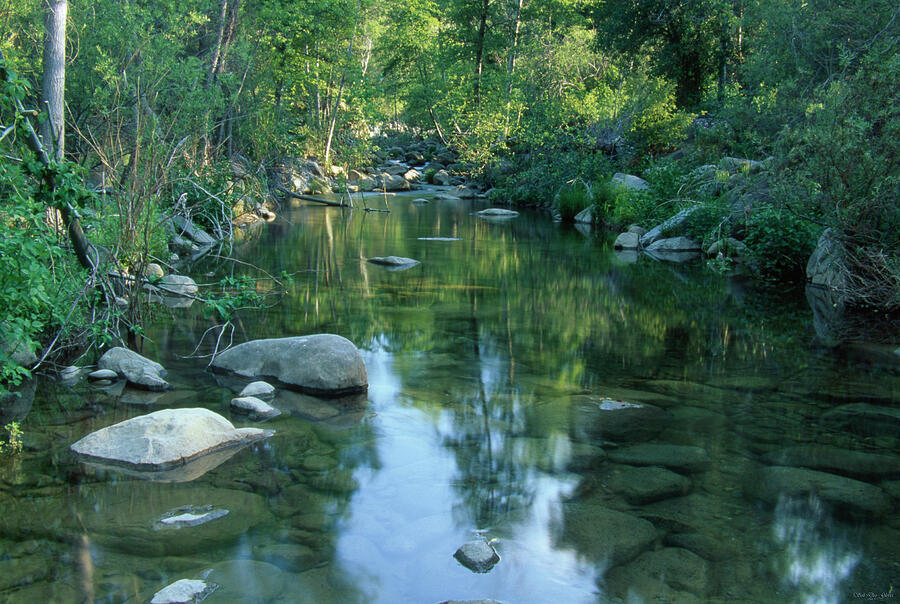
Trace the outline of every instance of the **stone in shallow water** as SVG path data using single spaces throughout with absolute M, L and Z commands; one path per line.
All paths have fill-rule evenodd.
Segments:
M 177 529 L 185 527 L 193 527 L 201 525 L 229 514 L 229 510 L 220 508 L 216 509 L 209 506 L 202 509 L 198 509 L 193 506 L 188 506 L 168 512 L 160 517 L 157 528 L 172 528 Z
M 573 432 L 578 440 L 584 442 L 606 441 L 615 442 L 631 442 L 645 440 L 653 437 L 661 431 L 668 415 L 665 411 L 653 405 L 617 400 L 605 397 L 579 395 L 571 398 L 571 404 L 575 407 Z
M 151 604 L 192 604 L 200 601 L 204 599 L 218 587 L 214 584 L 201 580 L 182 579 L 173 583 L 156 593 L 151 600 Z
M 621 493 L 630 504 L 639 505 L 672 497 L 686 494 L 690 487 L 690 480 L 683 476 L 660 467 L 640 467 L 626 470 L 610 479 L 610 486 L 617 492 Z
M 366 367 L 359 350 L 348 339 L 332 334 L 317 334 L 306 336 L 254 340 L 233 347 L 216 356 L 210 367 L 216 371 L 233 372 L 245 377 L 272 377 L 299 390 L 313 394 L 335 396 L 366 391 L 368 386 Z
M 748 474 L 745 480 L 744 491 L 746 496 L 774 505 L 783 497 L 807 497 L 813 494 L 840 512 L 854 517 L 880 517 L 891 511 L 891 501 L 881 488 L 868 483 L 824 472 L 802 468 L 779 466 L 771 466 Z
M 116 347 L 108 350 L 98 361 L 98 368 L 114 371 L 119 375 L 125 377 L 130 384 L 147 390 L 158 391 L 169 389 L 169 385 L 163 378 L 166 372 L 163 366 L 142 356 L 135 352 L 123 347 Z
M 611 570 L 606 576 L 605 585 L 609 592 L 623 598 L 629 597 L 629 602 L 636 596 L 646 602 L 659 600 L 677 602 L 702 602 L 709 590 L 708 566 L 706 561 L 690 551 L 679 548 L 666 548 L 644 553 L 631 563 Z
M 482 539 L 475 539 L 464 544 L 454 553 L 454 557 L 464 566 L 476 573 L 488 573 L 500 560 L 499 556 L 492 546 Z
M 133 418 L 91 433 L 72 445 L 71 450 L 91 461 L 120 464 L 124 467 L 144 472 L 167 470 L 182 466 L 187 462 L 226 449 L 248 444 L 271 436 L 274 432 L 253 428 L 237 429 L 224 417 L 207 409 L 195 408 L 191 409 L 166 409 Z
M 851 450 L 825 445 L 799 445 L 772 451 L 763 456 L 765 462 L 772 465 L 787 466 L 799 466 L 817 470 L 828 471 L 862 479 L 900 478 L 900 457 Z
M 246 414 L 252 419 L 268 419 L 276 416 L 281 413 L 278 409 L 255 397 L 251 396 L 243 396 L 232 399 L 230 403 L 231 409 L 236 413 L 241 413 Z
M 831 429 L 846 430 L 862 436 L 875 436 L 882 435 L 900 439 L 900 409 L 896 408 L 862 403 L 855 403 L 839 406 L 825 413 L 821 417 L 822 424 Z
M 511 210 L 500 208 L 488 208 L 474 213 L 476 215 L 482 217 L 505 218 L 513 218 L 519 215 L 518 211 Z
M 385 257 L 372 257 L 368 259 L 368 262 L 391 267 L 411 267 L 421 263 L 420 262 L 410 258 L 394 256 L 389 256 Z
M 640 466 L 662 466 L 673 470 L 687 472 L 701 472 L 710 468 L 710 459 L 706 451 L 700 447 L 663 444 L 639 444 L 608 452 L 609 459 L 618 463 Z
M 115 380 L 118 378 L 118 374 L 114 371 L 107 369 L 99 369 L 88 374 L 88 379 L 93 381 L 100 380 Z
M 624 563 L 636 557 L 651 546 L 657 537 L 657 530 L 650 522 L 632 515 L 597 505 L 577 503 L 568 503 L 563 505 L 563 520 L 562 541 L 573 544 L 580 553 L 597 562 L 605 562 L 612 566 Z
M 246 385 L 241 391 L 239 395 L 241 397 L 254 397 L 262 399 L 273 396 L 275 392 L 275 387 L 264 381 L 255 381 Z

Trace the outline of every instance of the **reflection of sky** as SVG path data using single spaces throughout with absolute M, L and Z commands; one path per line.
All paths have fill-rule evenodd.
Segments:
M 861 558 L 848 541 L 835 526 L 820 500 L 811 495 L 808 500 L 804 501 L 783 498 L 776 507 L 773 533 L 776 543 L 783 549 L 780 561 L 782 581 L 794 589 L 800 601 L 806 604 L 831 604 L 843 601 L 847 590 L 841 587 L 850 577 Z
M 492 598 L 512 602 L 594 602 L 593 569 L 579 564 L 572 552 L 554 550 L 549 529 L 553 517 L 557 514 L 561 493 L 570 490 L 575 481 L 544 475 L 529 469 L 522 472 L 535 495 L 531 505 L 511 526 L 488 527 L 487 538 L 500 538 L 496 545 L 502 561 L 488 574 L 476 574 L 461 566 L 452 555 L 461 544 L 475 537 L 474 526 L 454 520 L 453 507 L 460 505 L 459 472 L 454 452 L 443 445 L 441 434 L 457 429 L 453 409 L 434 408 L 434 414 L 422 411 L 423 402 L 407 399 L 394 366 L 394 357 L 383 343 L 375 341 L 364 356 L 369 374 L 369 400 L 375 415 L 374 423 L 380 467 L 356 473 L 361 488 L 355 493 L 338 538 L 336 558 L 345 580 L 354 583 L 370 602 L 435 602 L 449 599 Z M 486 380 L 485 388 L 493 391 L 502 386 L 502 359 L 495 357 L 481 366 L 478 373 Z M 559 443 L 553 443 L 553 451 L 565 451 Z

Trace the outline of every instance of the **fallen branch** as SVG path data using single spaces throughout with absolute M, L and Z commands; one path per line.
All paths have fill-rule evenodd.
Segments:
M 337 202 L 310 195 L 300 194 L 291 191 L 284 187 L 279 185 L 275 189 L 293 198 L 320 203 L 330 206 L 337 207 L 352 207 L 342 202 Z

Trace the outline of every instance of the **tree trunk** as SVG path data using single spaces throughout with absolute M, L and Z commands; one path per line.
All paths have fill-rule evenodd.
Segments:
M 346 72 L 350 65 L 352 58 L 353 45 L 359 17 L 359 0 L 357 0 L 356 14 L 348 46 L 347 57 L 347 61 L 342 72 L 339 88 L 332 113 L 327 138 L 325 152 L 325 165 L 329 163 L 332 139 L 335 127 L 340 108 L 341 99 L 346 80 Z
M 509 133 L 509 115 L 511 104 L 511 92 L 516 64 L 518 39 L 521 25 L 521 12 L 524 4 L 524 0 L 516 0 L 516 5 L 513 23 L 512 39 L 508 58 L 507 67 L 506 104 L 506 111 L 504 133 L 505 138 Z
M 65 136 L 64 101 L 67 0 L 44 0 L 45 16 L 45 29 L 42 88 L 42 102 L 48 118 L 42 126 L 43 143 L 52 158 L 59 160 L 63 159 Z
M 476 39 L 476 77 L 473 89 L 473 98 L 476 109 L 480 101 L 480 90 L 483 68 L 483 60 L 484 42 L 486 30 L 486 23 L 488 14 L 489 0 L 483 0 L 479 20 L 479 26 Z

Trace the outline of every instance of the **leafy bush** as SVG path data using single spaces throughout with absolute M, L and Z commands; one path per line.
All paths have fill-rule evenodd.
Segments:
M 594 196 L 590 185 L 577 178 L 566 183 L 559 189 L 554 197 L 554 207 L 560 214 L 564 221 L 572 221 L 577 214 L 588 207 L 593 203 Z
M 817 230 L 811 223 L 788 211 L 774 208 L 765 208 L 755 211 L 748 219 L 745 226 L 746 231 L 744 241 L 748 246 L 756 260 L 758 276 L 764 282 L 799 280 L 804 279 L 806 263 L 816 244 Z

